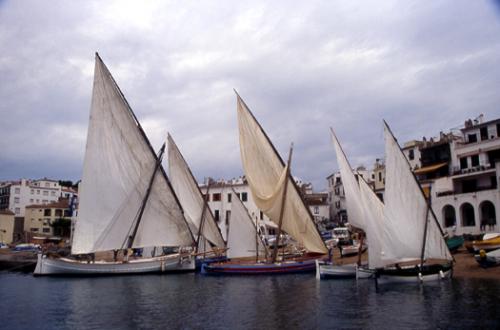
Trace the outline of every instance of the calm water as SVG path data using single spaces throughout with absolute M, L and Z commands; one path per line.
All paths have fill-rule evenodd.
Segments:
M 500 328 L 500 281 L 474 280 L 462 280 L 458 279 L 422 286 L 404 286 L 376 289 L 372 281 L 316 281 L 313 275 L 294 275 L 270 277 L 208 277 L 196 274 L 132 276 L 97 278 L 35 278 L 30 275 L 0 273 L 0 329 L 161 329 L 189 328 L 193 329 L 230 328 L 288 329 L 343 328 Z

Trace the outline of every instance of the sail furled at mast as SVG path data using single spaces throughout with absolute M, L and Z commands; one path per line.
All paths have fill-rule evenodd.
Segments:
M 128 104 L 102 60 L 96 55 L 92 101 L 80 193 L 79 213 L 76 223 L 72 246 L 72 254 L 79 254 L 123 248 L 141 206 L 156 165 L 157 158 Z M 136 236 L 132 247 L 192 245 L 193 238 L 185 220 L 180 206 L 161 167 L 156 172 L 152 186 Z
M 225 243 L 219 228 L 210 210 L 207 205 L 204 213 L 205 201 L 196 181 L 186 162 L 170 134 L 168 136 L 168 171 L 172 186 L 184 211 L 184 214 L 196 238 L 201 224 L 202 229 L 201 234 L 211 243 L 220 248 L 225 248 Z M 202 212 L 204 218 L 202 221 Z
M 417 181 L 412 172 L 409 164 L 386 123 L 384 127 L 385 145 L 385 161 L 386 171 L 385 194 L 385 220 L 392 232 L 387 232 L 387 236 L 383 241 L 384 245 L 384 259 L 420 259 L 424 240 L 424 230 L 428 221 L 424 255 L 424 259 L 441 259 L 452 260 L 451 255 L 442 236 L 441 231 L 432 212 L 428 212 L 428 204 Z
M 228 258 L 236 258 L 256 256 L 256 248 L 258 248 L 258 253 L 261 257 L 265 255 L 265 247 L 257 230 L 256 224 L 251 218 L 246 208 L 238 197 L 233 199 L 231 207 L 231 214 L 229 222 L 229 226 L 227 248 L 228 246 L 227 255 Z M 235 196 L 237 196 L 235 191 L 233 191 Z
M 291 181 L 287 186 L 282 228 L 310 252 L 327 253 L 328 251 L 314 223 L 312 216 L 303 201 L 291 177 L 286 175 L 287 171 L 286 167 L 274 148 L 272 144 L 242 99 L 237 94 L 237 108 L 239 128 L 240 151 L 245 175 L 250 187 L 252 195 L 256 204 L 273 222 L 278 223 L 280 215 L 282 197 L 286 179 Z

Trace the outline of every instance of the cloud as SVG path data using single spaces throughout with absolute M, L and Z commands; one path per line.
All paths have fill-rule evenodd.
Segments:
M 497 113 L 499 80 L 500 22 L 497 2 L 449 1 L 423 3 L 418 1 L 377 1 L 240 2 L 152 1 L 65 2 L 9 1 L 0 2 L 0 73 L 0 113 L 2 120 L 0 135 L 0 179 L 47 176 L 64 179 L 79 179 L 81 172 L 92 86 L 93 52 L 99 52 L 126 96 L 155 148 L 159 148 L 169 130 L 199 180 L 207 176 L 231 178 L 242 174 L 239 155 L 234 88 L 239 91 L 275 144 L 282 157 L 286 159 L 290 142 L 295 142 L 293 173 L 320 189 L 326 186 L 325 178 L 337 167 L 329 136 L 329 126 L 334 128 L 352 164 L 370 166 L 375 159 L 383 156 L 382 119 L 387 119 L 400 141 L 435 135 L 482 113 L 492 120 Z

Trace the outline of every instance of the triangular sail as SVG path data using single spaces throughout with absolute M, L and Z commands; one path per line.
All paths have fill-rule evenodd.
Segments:
M 366 226 L 364 218 L 363 209 L 360 198 L 360 189 L 356 178 L 342 148 L 339 143 L 335 133 L 331 129 L 331 136 L 335 148 L 337 160 L 341 176 L 345 197 L 348 219 L 349 223 L 354 226 L 365 230 Z
M 383 241 L 385 245 L 384 249 L 385 259 L 420 259 L 424 237 L 425 223 L 428 222 L 424 258 L 443 259 L 452 260 L 451 255 L 442 236 L 441 231 L 432 213 L 428 211 L 428 205 L 423 193 L 412 172 L 409 165 L 396 140 L 390 131 L 389 127 L 385 125 L 386 178 L 385 187 L 385 220 L 392 230 L 391 237 L 386 237 Z
M 100 58 L 96 55 L 92 101 L 80 194 L 79 212 L 72 244 L 72 254 L 79 254 L 123 248 L 141 206 L 157 161 L 157 158 L 135 117 L 111 75 Z M 161 246 L 184 246 L 193 244 L 193 238 L 185 220 L 180 206 L 170 186 L 167 178 L 161 167 L 155 175 L 151 191 L 132 247 Z
M 256 256 L 256 249 L 258 245 L 259 256 L 265 256 L 265 247 L 257 231 L 257 228 L 254 222 L 251 218 L 246 208 L 237 196 L 235 191 L 233 195 L 237 197 L 232 200 L 231 209 L 231 216 L 229 222 L 228 242 L 227 244 L 228 250 L 226 255 L 230 258 L 236 258 Z
M 314 223 L 311 213 L 305 205 L 291 176 L 286 177 L 287 172 L 284 163 L 275 150 L 272 144 L 241 98 L 237 95 L 237 106 L 241 157 L 245 174 L 249 184 L 255 203 L 273 222 L 278 224 L 285 180 L 289 180 L 286 196 L 282 228 L 310 252 L 327 253 L 328 251 Z
M 206 239 L 219 248 L 225 248 L 225 243 L 219 228 L 207 204 L 205 212 L 203 212 L 205 202 L 204 198 L 194 177 L 182 155 L 176 145 L 172 137 L 168 134 L 168 161 L 169 177 L 171 181 L 173 189 L 178 197 L 183 209 L 186 219 L 190 224 L 196 237 L 202 222 L 203 224 L 201 233 Z M 205 218 L 201 221 L 202 212 Z

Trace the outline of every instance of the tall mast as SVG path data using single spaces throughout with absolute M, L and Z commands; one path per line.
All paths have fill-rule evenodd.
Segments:
M 152 173 L 146 193 L 141 205 L 136 221 L 132 232 L 128 238 L 127 247 L 128 249 L 132 248 L 143 214 L 154 182 L 154 179 L 158 170 L 161 165 L 161 163 L 165 149 L 166 143 L 164 143 L 161 148 L 159 152 L 153 173 Z
M 420 267 L 422 267 L 424 263 L 425 251 L 426 242 L 427 236 L 427 231 L 429 219 L 428 218 L 429 214 L 430 206 L 431 205 L 427 204 L 427 209 L 426 213 L 424 230 L 423 241 L 421 253 L 421 260 Z
M 293 150 L 293 142 L 290 147 L 289 156 L 287 165 L 286 170 L 286 177 L 284 185 L 284 190 L 282 196 L 281 204 L 280 213 L 278 224 L 278 230 L 277 235 L 275 241 L 271 262 L 275 264 L 277 256 L 278 250 L 279 242 L 281 234 L 283 217 L 284 213 L 284 209 L 286 200 L 286 196 L 289 179 L 288 179 L 290 172 L 290 167 Z

